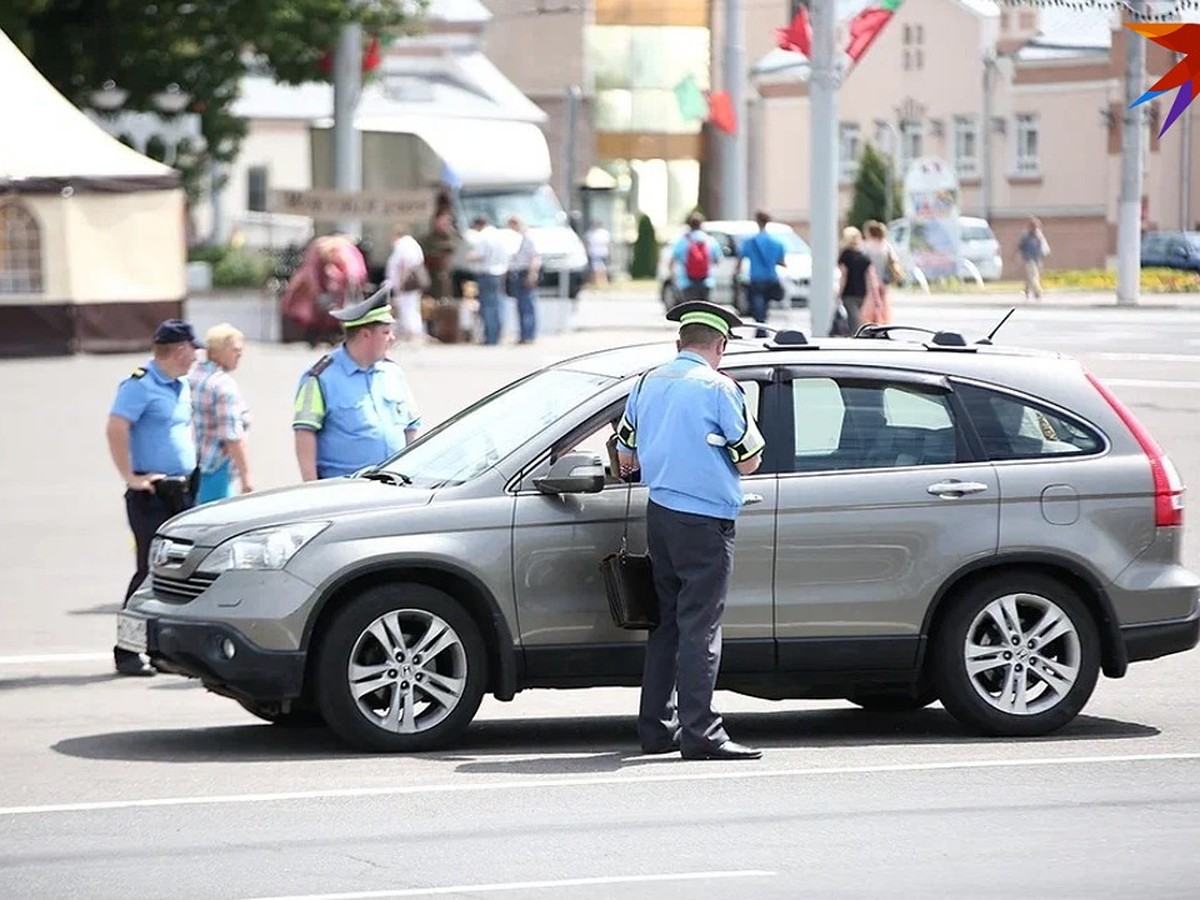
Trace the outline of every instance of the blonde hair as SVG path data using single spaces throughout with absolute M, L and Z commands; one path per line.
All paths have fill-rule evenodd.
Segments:
M 863 239 L 862 233 L 857 227 L 849 226 L 842 230 L 842 237 L 843 245 L 847 247 L 856 247 L 860 245 Z
M 206 349 L 210 351 L 224 349 L 235 341 L 244 339 L 244 334 L 230 323 L 220 323 L 209 328 L 206 333 L 205 340 Z

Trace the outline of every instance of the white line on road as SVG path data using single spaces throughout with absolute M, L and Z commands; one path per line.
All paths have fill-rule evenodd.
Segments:
M 0 817 L 142 808 L 300 801 L 304 800 L 524 790 L 542 791 L 557 787 L 579 787 L 731 780 L 756 780 L 778 778 L 838 775 L 1050 766 L 1093 765 L 1125 763 L 1200 760 L 1200 753 L 1176 753 L 1115 756 L 1034 758 L 998 760 L 977 760 L 797 769 L 722 771 L 706 768 L 679 774 L 661 775 L 546 778 L 535 780 L 439 784 L 319 790 L 315 791 L 136 799 L 28 806 L 0 807 Z
M 39 654 L 27 655 L 0 656 L 0 667 L 7 666 L 13 666 L 78 662 L 88 662 L 111 661 L 112 657 L 111 652 L 105 653 L 81 653 Z
M 635 876 L 619 876 L 487 884 L 481 884 L 323 894 L 291 895 L 257 899 L 262 900 L 373 900 L 377 898 L 396 898 L 429 896 L 461 893 L 466 894 L 553 888 L 560 888 L 679 881 L 774 877 L 778 872 L 755 870 L 672 873 Z
M 1200 362 L 1200 355 L 1192 354 L 1146 353 L 1116 352 L 1086 352 L 1079 355 L 1092 359 L 1099 359 L 1119 361 L 1183 362 Z

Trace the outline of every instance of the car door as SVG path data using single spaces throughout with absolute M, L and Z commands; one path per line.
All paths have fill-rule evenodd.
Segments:
M 608 446 L 624 408 L 624 400 L 613 403 L 559 441 L 522 478 L 517 489 L 512 535 L 514 586 L 519 634 L 529 683 L 548 685 L 574 683 L 639 683 L 645 632 L 623 631 L 612 624 L 599 568 L 600 559 L 619 548 L 628 518 L 628 546 L 631 553 L 646 553 L 645 514 L 648 488 L 640 483 L 631 487 L 610 475 L 600 493 L 554 496 L 538 493 L 532 481 L 549 470 L 551 454 L 556 458 L 569 451 L 590 452 L 608 458 Z M 741 478 L 747 503 L 738 519 L 734 569 L 724 619 L 723 673 L 769 672 L 774 666 L 772 596 L 776 476 L 766 472 Z M 772 370 L 761 368 L 730 371 L 746 391 L 748 406 L 759 419 L 769 442 L 768 424 L 762 417 L 764 391 L 770 384 Z
M 946 379 L 931 374 L 859 367 L 803 366 L 784 372 L 790 389 L 783 410 L 791 419 L 785 432 L 792 442 L 781 465 L 791 470 L 779 477 L 775 586 L 776 602 L 775 629 L 781 670 L 911 670 L 917 658 L 923 621 L 933 598 L 952 573 L 972 561 L 996 554 L 998 536 L 999 500 L 995 470 L 973 450 L 963 412 Z

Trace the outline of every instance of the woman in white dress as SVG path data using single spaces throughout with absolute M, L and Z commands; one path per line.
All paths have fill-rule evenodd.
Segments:
M 396 303 L 399 332 L 398 337 L 405 341 L 422 341 L 426 337 L 420 306 L 422 295 L 422 289 L 401 290 L 411 273 L 424 266 L 424 253 L 418 241 L 402 227 L 397 227 L 393 233 L 393 248 L 385 267 L 385 277 L 392 283 L 392 292 Z

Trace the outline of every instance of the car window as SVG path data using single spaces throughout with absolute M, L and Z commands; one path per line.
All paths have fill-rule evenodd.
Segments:
M 1011 395 L 971 385 L 956 385 L 956 392 L 963 400 L 982 443 L 987 458 L 991 460 L 1009 460 L 1080 455 L 1098 452 L 1104 446 L 1101 437 L 1086 425 L 1044 408 L 1033 402 Z
M 960 234 L 961 240 L 967 241 L 988 240 L 992 240 L 996 237 L 989 227 L 985 225 L 972 225 L 968 226 L 962 226 Z
M 948 396 L 912 385 L 839 380 L 828 378 L 796 379 L 791 386 L 794 415 L 794 471 L 801 472 L 869 468 L 886 468 L 948 464 L 957 460 L 957 436 Z

